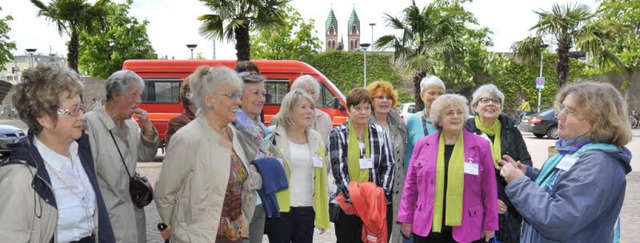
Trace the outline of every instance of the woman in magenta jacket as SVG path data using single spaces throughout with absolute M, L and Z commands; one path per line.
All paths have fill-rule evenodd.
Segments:
M 462 95 L 448 94 L 438 97 L 431 106 L 430 117 L 439 132 L 420 139 L 417 143 L 411 158 L 401 200 L 397 221 L 402 223 L 402 233 L 406 236 L 415 233 L 415 242 L 471 242 L 483 239 L 487 240 L 493 237 L 494 231 L 498 230 L 498 213 L 496 181 L 494 170 L 494 165 L 488 140 L 466 131 L 463 127 L 468 114 L 467 100 Z

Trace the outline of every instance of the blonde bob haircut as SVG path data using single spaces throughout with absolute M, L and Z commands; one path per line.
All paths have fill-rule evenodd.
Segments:
M 435 126 L 437 130 L 442 131 L 442 127 L 439 123 L 442 112 L 447 109 L 452 108 L 457 108 L 462 109 L 463 113 L 462 121 L 466 121 L 469 115 L 469 111 L 468 100 L 464 96 L 457 94 L 445 94 L 435 99 L 431 106 L 430 115 L 431 120 L 433 125 Z
M 367 89 L 371 97 L 372 101 L 376 96 L 381 95 L 387 95 L 391 97 L 392 103 L 391 107 L 395 107 L 397 104 L 398 96 L 394 89 L 392 84 L 391 83 L 387 81 L 380 80 L 369 84 L 367 87 Z
M 623 146 L 629 143 L 632 137 L 632 134 L 628 118 L 627 105 L 619 91 L 610 84 L 606 83 L 586 82 L 568 85 L 562 88 L 556 96 L 555 107 L 559 107 L 569 94 L 573 95 L 576 105 L 575 110 L 577 115 L 587 120 L 591 125 L 591 130 L 585 135 L 595 143 L 606 143 L 618 146 Z
M 301 89 L 293 89 L 285 95 L 282 101 L 280 110 L 275 116 L 272 120 L 278 121 L 278 124 L 283 126 L 287 128 L 293 125 L 293 111 L 301 102 L 305 100 L 309 102 L 312 109 L 315 109 L 315 103 L 313 99 L 310 94 L 305 91 Z M 315 120 L 315 114 L 314 117 Z

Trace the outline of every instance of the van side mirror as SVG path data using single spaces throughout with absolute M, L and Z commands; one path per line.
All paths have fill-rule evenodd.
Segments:
M 333 107 L 334 109 L 345 110 L 345 107 L 341 104 L 339 99 L 338 97 L 334 97 L 333 103 Z

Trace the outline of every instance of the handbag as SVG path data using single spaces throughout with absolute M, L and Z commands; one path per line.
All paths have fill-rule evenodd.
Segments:
M 120 156 L 122 162 L 125 168 L 126 173 L 130 179 L 129 184 L 129 191 L 131 199 L 134 205 L 139 208 L 143 208 L 151 203 L 153 199 L 153 190 L 151 185 L 146 177 L 135 172 L 133 176 L 130 174 L 121 152 L 118 146 L 114 136 L 111 131 L 109 131 L 116 147 Z
M 337 201 L 336 200 L 337 191 L 337 187 L 334 183 L 330 188 L 330 194 L 329 192 L 330 197 L 328 205 L 329 205 L 329 216 L 330 222 L 336 223 L 339 217 L 340 207 Z

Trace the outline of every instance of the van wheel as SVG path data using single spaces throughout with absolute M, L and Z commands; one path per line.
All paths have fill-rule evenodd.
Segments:
M 550 127 L 547 132 L 547 136 L 552 139 L 558 139 L 557 128 L 557 126 L 552 126 L 554 127 Z
M 534 136 L 538 138 L 542 138 L 546 135 L 544 134 L 534 133 Z

